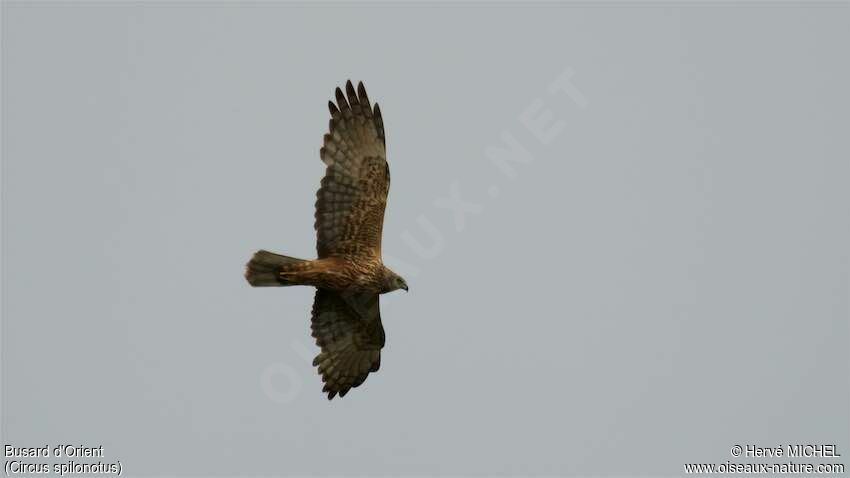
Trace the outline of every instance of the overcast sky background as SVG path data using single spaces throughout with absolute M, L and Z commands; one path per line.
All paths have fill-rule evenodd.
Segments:
M 685 462 L 757 462 L 730 456 L 734 444 L 835 443 L 848 465 L 850 381 L 848 354 L 850 206 L 850 30 L 847 4 L 684 6 L 668 3 L 597 6 L 366 6 L 205 3 L 2 3 L 2 442 L 19 446 L 67 443 L 105 446 L 106 462 L 121 460 L 124 476 L 201 475 L 677 475 Z M 384 229 L 385 260 L 405 276 L 412 290 L 381 299 L 387 342 L 380 371 L 343 399 L 327 402 L 310 361 L 317 351 L 309 335 L 310 289 L 251 289 L 242 278 L 243 264 L 259 247 L 306 258 L 314 256 L 313 203 L 323 169 L 318 154 L 334 87 L 361 79 L 384 113 L 393 181 Z M 527 153 L 507 174 L 490 157 L 509 144 Z M 456 216 L 443 206 L 453 192 L 475 211 Z M 548 127 L 541 137 L 526 125 L 541 118 Z

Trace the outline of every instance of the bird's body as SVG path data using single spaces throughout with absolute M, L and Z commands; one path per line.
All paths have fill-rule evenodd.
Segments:
M 312 316 L 313 335 L 322 351 L 314 361 L 325 383 L 324 390 L 331 399 L 336 395 L 344 396 L 350 388 L 360 385 L 369 373 L 377 371 L 380 364 L 380 351 L 384 344 L 384 333 L 380 318 L 378 295 L 400 289 L 408 289 L 402 278 L 383 265 L 381 258 L 381 240 L 383 220 L 390 180 L 386 157 L 383 120 L 377 103 L 373 110 L 361 82 L 356 90 L 349 80 L 346 86 L 347 97 L 338 87 L 336 91 L 337 103 L 329 102 L 329 108 L 332 118 L 319 155 L 328 168 L 317 193 L 315 220 L 318 258 L 314 260 L 299 259 L 261 250 L 254 255 L 247 265 L 245 277 L 252 286 L 280 286 L 303 285 L 317 287 Z
M 353 293 L 381 293 L 384 288 L 385 278 L 391 272 L 381 263 L 357 257 L 333 256 L 314 260 L 306 260 L 282 265 L 278 272 L 278 278 L 282 285 L 306 285 L 329 290 Z

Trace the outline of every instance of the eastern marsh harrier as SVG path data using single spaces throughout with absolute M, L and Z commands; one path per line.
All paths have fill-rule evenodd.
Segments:
M 315 217 L 318 260 L 304 260 L 260 250 L 247 263 L 245 277 L 252 286 L 276 286 L 309 285 L 317 288 L 312 311 L 312 334 L 321 350 L 313 362 L 321 376 L 329 399 L 345 396 L 350 389 L 363 383 L 369 373 L 377 371 L 380 365 L 380 352 L 385 342 L 379 307 L 379 295 L 400 289 L 409 290 L 404 279 L 383 265 L 381 255 L 382 225 L 390 182 L 389 168 L 386 160 L 384 127 L 380 109 L 376 103 L 373 109 L 361 82 L 356 90 L 348 80 L 345 95 L 340 88 L 336 89 L 336 102 L 328 102 L 331 117 L 329 130 L 319 154 L 327 169 L 317 194 Z

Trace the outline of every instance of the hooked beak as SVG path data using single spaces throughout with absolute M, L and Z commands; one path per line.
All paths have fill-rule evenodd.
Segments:
M 406 284 L 402 287 L 407 293 L 408 291 L 408 287 Z

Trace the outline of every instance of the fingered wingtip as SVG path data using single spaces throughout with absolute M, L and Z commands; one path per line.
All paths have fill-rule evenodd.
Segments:
M 335 90 L 335 95 L 337 102 L 338 107 L 341 111 L 343 110 L 347 110 L 348 106 L 349 106 L 344 94 L 338 86 Z
M 351 81 L 349 79 L 346 84 L 346 92 L 349 103 L 353 106 L 359 105 L 359 100 L 357 94 Z
M 366 106 L 367 110 L 369 107 L 369 99 L 367 95 L 365 87 L 362 81 L 358 82 L 357 91 L 360 102 Z

